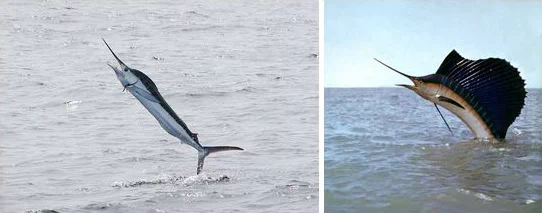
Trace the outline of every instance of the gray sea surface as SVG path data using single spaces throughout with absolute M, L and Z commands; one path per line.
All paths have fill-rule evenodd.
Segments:
M 325 212 L 523 212 L 542 212 L 542 129 L 539 124 L 542 119 L 542 89 L 528 89 L 526 103 L 520 115 L 508 130 L 506 142 L 495 144 L 473 140 L 473 135 L 465 124 L 454 115 L 441 107 L 441 111 L 454 132 L 452 136 L 433 105 L 406 88 L 325 88 Z
M 0 212 L 45 212 L 52 210 L 59 212 L 317 212 L 318 206 L 318 1 L 215 1 L 176 1 L 162 0 L 140 1 L 107 1 L 3 0 L 0 6 Z M 105 63 L 116 61 L 102 41 L 102 36 L 128 66 L 142 71 L 153 80 L 168 103 L 198 136 L 203 145 L 229 145 L 242 147 L 246 151 L 232 151 L 213 154 L 206 158 L 203 174 L 196 176 L 197 152 L 192 147 L 184 145 L 161 129 L 157 122 L 130 93 L 124 92 L 113 71 Z

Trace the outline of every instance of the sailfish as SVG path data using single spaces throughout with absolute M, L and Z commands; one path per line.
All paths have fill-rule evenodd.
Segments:
M 108 63 L 108 65 L 112 68 L 125 90 L 127 90 L 153 115 L 160 125 L 166 132 L 180 140 L 181 144 L 183 143 L 193 147 L 198 151 L 198 161 L 197 174 L 201 173 L 203 166 L 205 157 L 212 153 L 231 150 L 243 150 L 242 148 L 233 146 L 202 146 L 199 141 L 197 134 L 191 131 L 186 124 L 173 110 L 165 100 L 158 90 L 156 85 L 147 75 L 140 71 L 129 67 L 121 61 L 109 46 L 106 41 L 102 38 L 107 47 L 121 67 L 119 68 Z
M 410 89 L 423 98 L 433 103 L 449 130 L 453 134 L 452 130 L 442 115 L 438 106 L 443 107 L 455 115 L 466 124 L 477 139 L 492 139 L 503 140 L 506 136 L 507 131 L 510 126 L 520 114 L 525 102 L 526 93 L 525 86 L 525 80 L 521 78 L 519 71 L 504 59 L 492 58 L 473 60 L 463 58 L 458 52 L 452 50 L 444 60 L 435 74 L 418 77 L 408 75 L 393 68 L 376 59 L 381 64 L 411 80 L 414 85 L 396 85 Z

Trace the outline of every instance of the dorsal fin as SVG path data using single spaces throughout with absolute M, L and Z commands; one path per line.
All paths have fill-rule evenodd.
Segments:
M 526 92 L 524 87 L 526 82 L 521 78 L 517 69 L 508 62 L 502 59 L 494 58 L 475 60 L 464 59 L 454 50 L 445 59 L 436 73 L 444 76 L 438 81 L 451 89 L 463 98 L 474 108 L 490 129 L 495 138 L 504 138 L 508 128 L 520 114 L 525 102 Z
M 464 59 L 461 55 L 454 50 L 452 50 L 445 59 L 444 59 L 436 73 L 436 74 L 440 74 L 446 76 L 448 76 L 449 72 L 450 72 L 452 67 L 459 63 L 460 61 Z

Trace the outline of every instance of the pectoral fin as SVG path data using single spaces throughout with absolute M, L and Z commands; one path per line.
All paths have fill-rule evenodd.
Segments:
M 446 102 L 456 106 L 460 108 L 465 109 L 464 107 L 457 102 L 452 99 L 442 96 L 439 96 L 438 99 L 440 101 Z
M 136 86 L 131 87 L 131 88 L 133 92 L 134 91 L 137 95 L 141 96 L 150 101 L 157 103 L 159 103 L 159 100 L 157 99 L 151 94 L 147 91 L 140 88 Z

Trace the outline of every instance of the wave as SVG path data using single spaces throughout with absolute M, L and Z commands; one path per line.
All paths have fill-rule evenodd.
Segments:
M 193 27 L 185 28 L 181 29 L 181 31 L 185 32 L 189 32 L 206 31 L 210 31 L 215 29 L 224 28 L 224 26 L 216 25 L 210 25 L 212 26 L 197 27 Z
M 42 209 L 40 210 L 28 210 L 24 212 L 26 213 L 59 213 L 58 211 L 47 209 Z
M 259 90 L 257 88 L 250 86 L 244 86 L 244 87 L 233 89 L 230 91 L 219 91 L 199 92 L 191 92 L 185 93 L 186 96 L 195 97 L 222 97 L 232 93 L 251 93 L 256 92 Z
M 219 97 L 227 95 L 227 92 L 212 91 L 212 92 L 194 93 L 190 92 L 185 94 L 187 95 L 185 96 L 196 97 L 205 97 L 209 96 L 214 97 Z
M 193 10 L 185 12 L 187 14 L 198 17 L 209 18 L 210 16 L 197 12 Z
M 120 209 L 125 207 L 123 204 L 119 203 L 93 203 L 88 205 L 84 207 L 83 208 L 83 209 L 88 210 L 98 210 L 115 209 Z
M 235 90 L 234 92 L 255 92 L 257 89 L 255 87 L 247 86 L 245 87 L 244 87 L 240 89 Z

